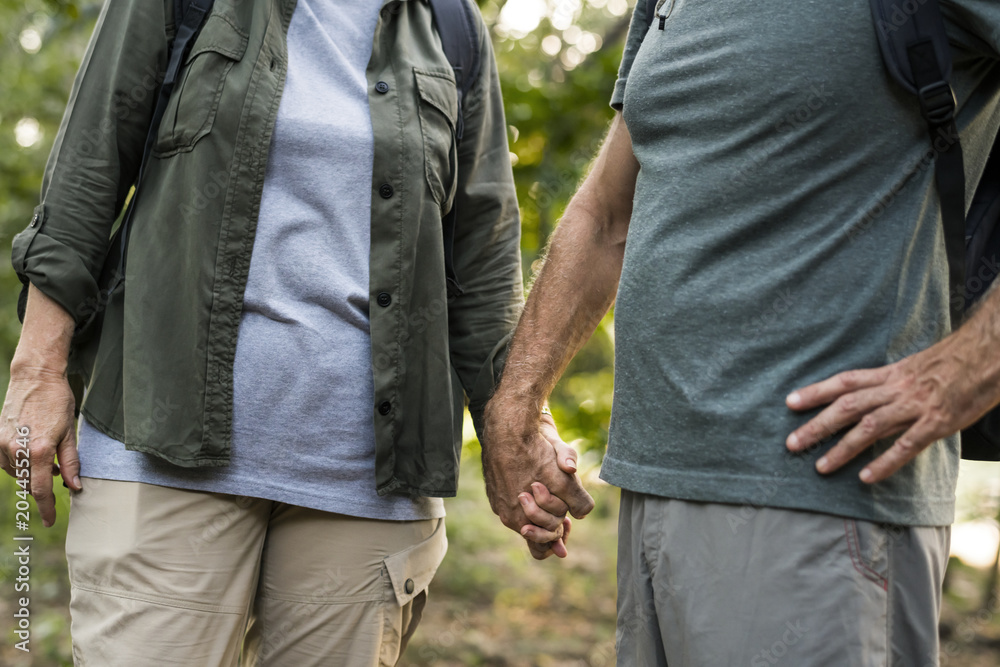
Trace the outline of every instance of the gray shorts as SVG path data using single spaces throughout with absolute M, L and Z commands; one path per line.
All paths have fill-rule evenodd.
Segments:
M 811 512 L 684 501 L 622 491 L 619 522 L 617 659 L 620 667 L 709 667 L 786 665 L 790 667 L 931 667 L 939 665 L 938 621 L 943 578 L 949 554 L 950 527 L 911 527 L 884 525 Z

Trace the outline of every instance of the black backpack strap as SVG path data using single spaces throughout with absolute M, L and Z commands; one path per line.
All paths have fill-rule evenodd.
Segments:
M 435 26 L 442 43 L 442 48 L 455 74 L 457 90 L 458 114 L 455 131 L 457 142 L 461 143 L 464 127 L 464 115 L 463 102 L 467 93 L 478 79 L 481 65 L 480 60 L 479 36 L 473 8 L 467 0 L 430 0 Z M 449 297 L 458 297 L 465 292 L 459 283 L 454 266 L 454 240 L 457 215 L 457 202 L 442 219 L 446 278 Z
M 464 127 L 463 114 L 463 99 L 478 78 L 480 67 L 479 37 L 476 20 L 468 0 L 429 0 L 433 13 L 435 26 L 442 43 L 443 50 L 455 73 L 458 92 L 458 116 L 456 130 L 456 138 L 461 141 Z
M 949 82 L 952 70 L 951 51 L 937 0 L 927 0 L 907 6 L 906 12 L 899 8 L 898 0 L 870 0 L 881 52 L 888 71 L 897 82 L 916 96 L 928 128 L 931 143 L 935 156 L 935 178 L 941 206 L 943 228 L 949 267 L 951 326 L 956 329 L 962 320 L 966 305 L 964 296 L 965 292 L 966 224 L 965 199 L 966 184 L 963 155 L 955 119 L 956 103 L 954 94 Z
M 215 0 L 175 0 L 174 4 L 175 12 L 174 23 L 176 27 L 174 39 L 169 51 L 167 67 L 157 97 L 135 182 L 135 188 L 117 233 L 119 243 L 118 252 L 118 266 L 106 291 L 106 299 L 124 282 L 127 246 L 135 204 L 139 193 L 145 168 L 148 163 L 163 115 L 184 61 L 201 27 L 204 23 Z

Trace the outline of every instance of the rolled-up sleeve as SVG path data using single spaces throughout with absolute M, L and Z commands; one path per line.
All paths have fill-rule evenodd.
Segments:
M 166 58 L 168 2 L 143 2 L 139 0 L 108 0 L 103 8 L 80 67 L 46 167 L 41 190 L 41 201 L 27 227 L 12 240 L 12 265 L 24 287 L 18 305 L 18 317 L 23 321 L 26 290 L 29 282 L 67 310 L 79 324 L 86 320 L 100 300 L 98 283 L 114 222 L 120 213 L 136 176 Z

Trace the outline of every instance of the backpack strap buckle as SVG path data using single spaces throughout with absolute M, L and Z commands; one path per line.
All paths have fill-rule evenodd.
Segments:
M 934 126 L 942 126 L 954 121 L 957 104 L 954 93 L 950 85 L 943 80 L 918 89 L 917 93 L 923 117 L 930 124 Z

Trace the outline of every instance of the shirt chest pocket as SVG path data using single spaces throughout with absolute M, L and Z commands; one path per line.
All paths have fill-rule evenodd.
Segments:
M 198 141 L 210 132 L 215 121 L 227 76 L 234 65 L 242 59 L 248 43 L 248 35 L 222 16 L 215 14 L 208 17 L 188 55 L 163 115 L 154 148 L 154 154 L 163 157 L 191 150 Z
M 423 143 L 425 178 L 435 202 L 439 204 L 443 214 L 451 209 L 457 185 L 457 155 L 456 128 L 458 109 L 456 84 L 451 71 L 413 68 L 419 97 L 418 112 Z

